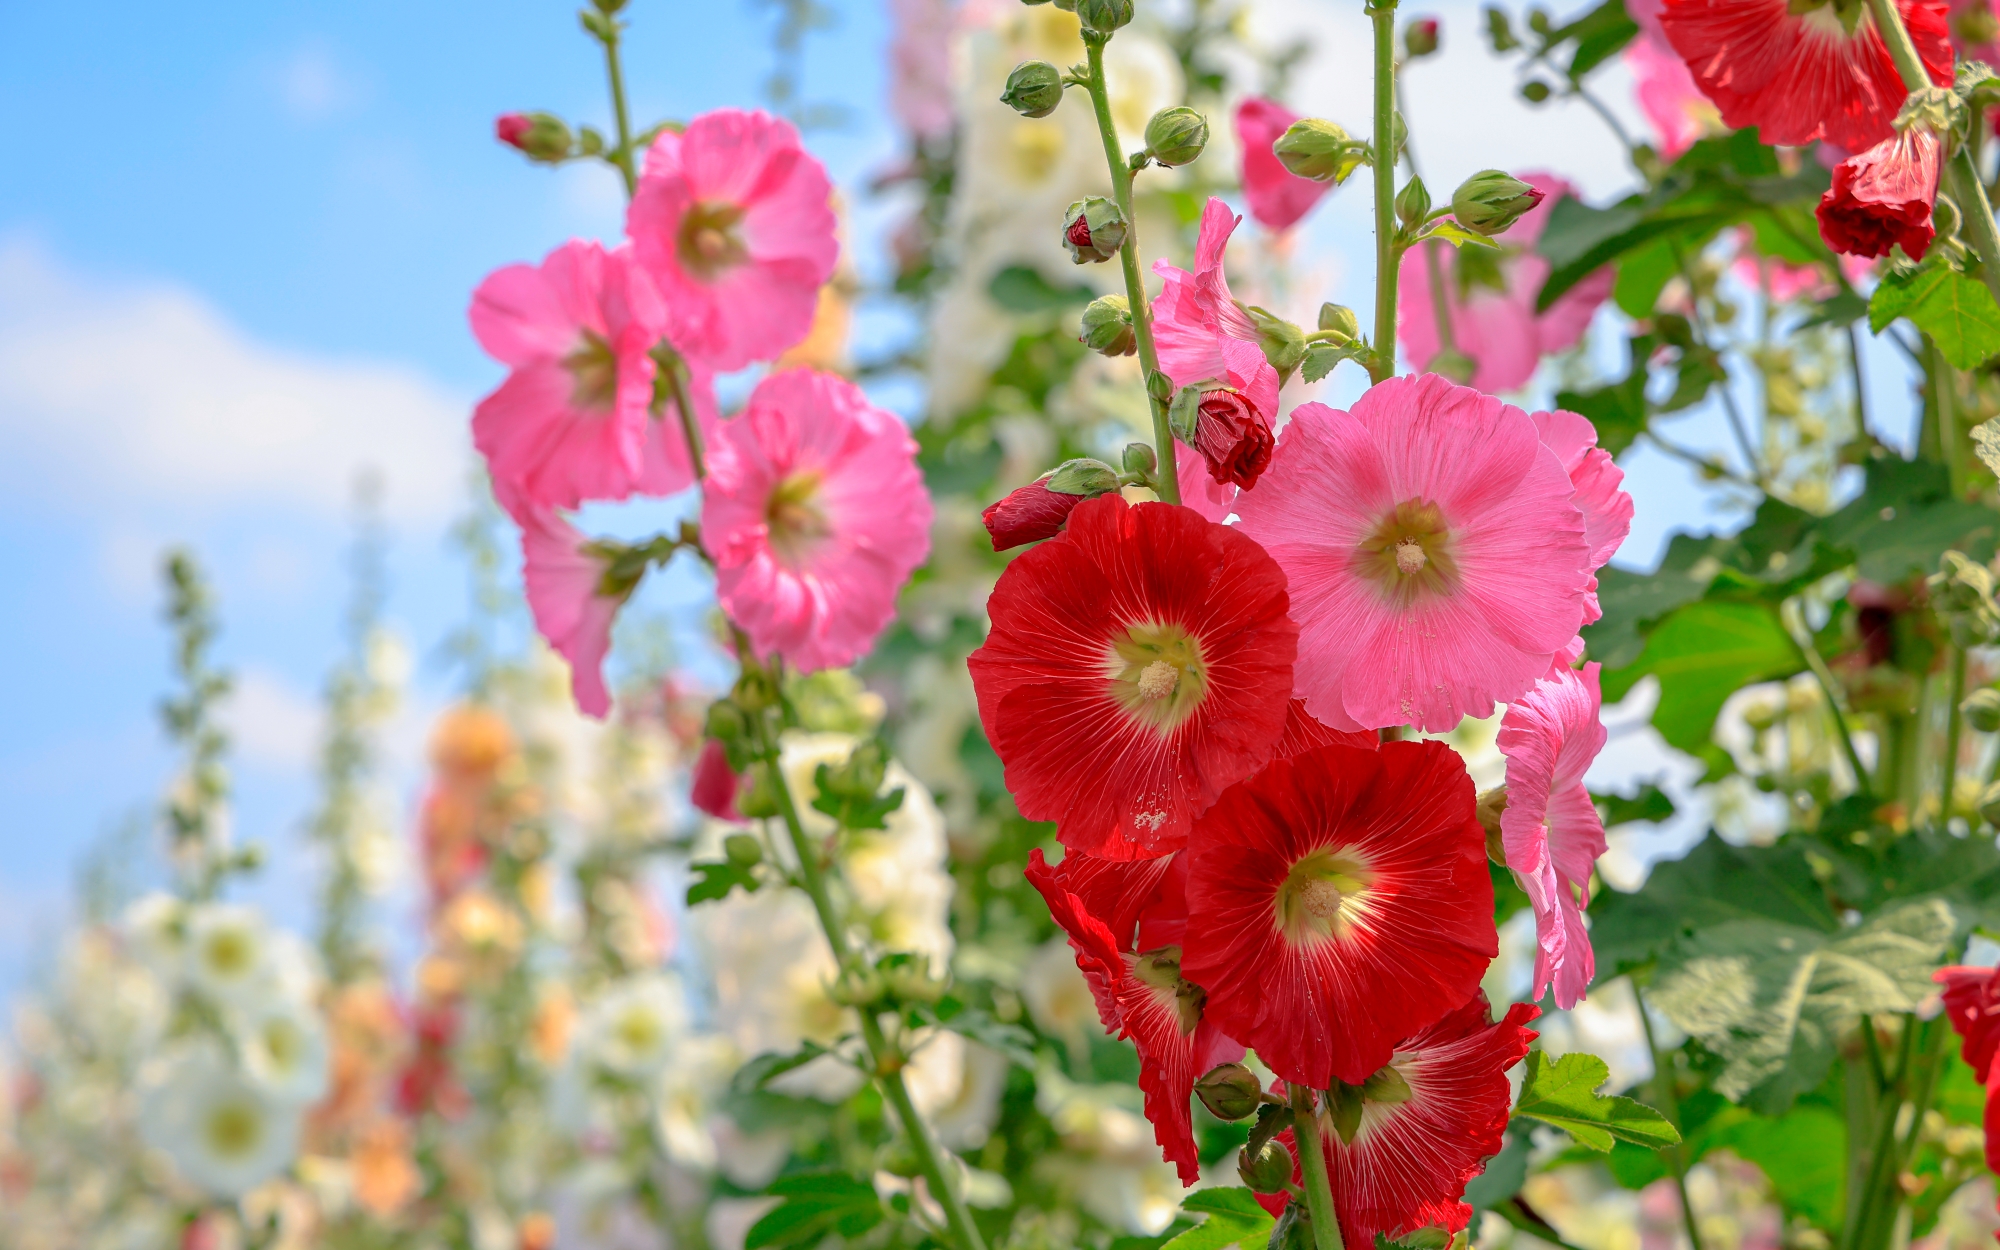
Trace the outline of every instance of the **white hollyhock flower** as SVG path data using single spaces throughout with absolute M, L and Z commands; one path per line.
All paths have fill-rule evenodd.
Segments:
M 193 1045 L 156 1061 L 141 1079 L 140 1131 L 147 1144 L 167 1155 L 187 1182 L 218 1197 L 236 1197 L 282 1173 L 297 1153 L 303 1107 L 273 1096 L 266 1088 L 229 1066 L 211 1045 Z
M 151 971 L 164 978 L 176 978 L 181 973 L 187 953 L 187 937 L 184 925 L 184 905 L 170 894 L 155 891 L 133 901 L 125 908 L 119 927 L 134 956 Z
M 676 1045 L 687 1029 L 687 1012 L 679 981 L 665 974 L 648 974 L 634 977 L 612 988 L 587 1009 L 581 1035 L 586 1056 L 604 1069 L 629 1078 L 659 1073 L 674 1056 Z
M 302 1004 L 275 996 L 266 1006 L 237 1014 L 232 1029 L 239 1041 L 244 1072 L 277 1099 L 303 1105 L 318 1101 L 326 1093 L 329 1077 L 329 1050 L 326 1032 L 316 1013 Z
M 202 993 L 227 1004 L 248 1006 L 269 995 L 272 988 L 273 936 L 260 913 L 246 905 L 208 904 L 188 908 L 185 923 L 186 936 L 182 968 L 186 982 Z

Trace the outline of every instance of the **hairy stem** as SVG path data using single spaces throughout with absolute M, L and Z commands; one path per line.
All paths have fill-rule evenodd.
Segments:
M 1838 698 L 1832 674 L 1813 643 L 1797 599 L 1789 599 L 1780 604 L 1779 613 L 1781 622 L 1802 660 L 1813 674 L 1827 703 L 1829 715 L 1836 730 L 1845 757 L 1855 777 L 1856 790 L 1868 794 L 1872 789 L 1869 776 L 1862 764 L 1846 722 L 1846 718 Z
M 1132 171 L 1119 150 L 1117 132 L 1111 112 L 1103 60 L 1103 46 L 1110 36 L 1087 30 L 1083 33 L 1087 51 L 1089 76 L 1086 84 L 1107 162 L 1115 202 L 1125 220 L 1127 232 L 1119 254 L 1141 367 L 1147 380 L 1159 369 L 1152 329 L 1152 321 L 1141 270 L 1137 224 L 1132 205 Z M 1149 393 L 1148 401 L 1158 462 L 1156 480 L 1160 497 L 1168 503 L 1181 503 L 1174 438 L 1169 424 L 1166 404 Z
M 1313 1091 L 1293 1084 L 1290 1088 L 1290 1100 L 1294 1118 L 1294 1137 L 1304 1178 L 1307 1207 L 1311 1220 L 1316 1250 L 1344 1250 L 1337 1213 L 1331 1192 L 1330 1178 L 1318 1124 Z
M 1396 0 L 1383 0 L 1368 7 L 1373 26 L 1374 75 L 1373 154 L 1374 209 L 1376 237 L 1376 287 L 1373 353 L 1368 365 L 1371 381 L 1378 383 L 1395 374 L 1397 284 L 1400 256 L 1394 207 L 1395 185 L 1394 125 L 1396 114 L 1394 35 Z

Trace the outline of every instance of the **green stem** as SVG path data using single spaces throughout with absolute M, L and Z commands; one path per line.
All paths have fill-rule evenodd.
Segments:
M 1374 205 L 1376 244 L 1374 351 L 1368 365 L 1371 381 L 1378 383 L 1394 375 L 1396 364 L 1396 320 L 1399 253 L 1394 207 L 1396 162 L 1394 156 L 1395 89 L 1394 22 L 1397 0 L 1382 0 L 1367 7 L 1373 24 L 1374 75 L 1373 160 Z
M 1290 1100 L 1294 1118 L 1294 1140 L 1298 1148 L 1308 1209 L 1313 1229 L 1316 1250 L 1344 1250 L 1337 1212 L 1331 1193 L 1330 1178 L 1318 1124 L 1314 1092 L 1300 1085 L 1291 1085 Z
M 1553 1226 L 1524 1209 L 1518 1198 L 1510 1198 L 1491 1208 L 1515 1228 L 1560 1250 L 1581 1250 L 1576 1246 L 1563 1238 Z
M 1964 441 L 1961 437 L 1957 422 L 1958 392 L 1958 375 L 1932 339 L 1926 334 L 1925 339 L 1930 359 L 1928 372 L 1935 401 L 1936 425 L 1935 430 L 1940 458 L 1946 467 L 1949 488 L 1954 498 L 1964 499 L 1966 491 L 1966 469 L 1964 463 Z
M 1953 646 L 1947 691 L 1945 748 L 1941 771 L 1940 803 L 1937 821 L 1941 829 L 1951 818 L 1959 760 L 1963 717 L 1958 706 L 1964 698 L 1968 661 L 1965 648 Z
M 1637 980 L 1630 981 L 1645 1038 L 1655 1069 L 1654 1077 L 1655 1097 L 1661 1111 L 1679 1132 L 1681 1122 L 1671 1066 L 1657 1044 L 1653 1027 Z M 1663 1151 L 1675 1181 L 1685 1229 L 1692 1250 L 1703 1250 L 1697 1220 L 1686 1181 L 1688 1167 L 1686 1142 L 1684 1134 L 1682 1142 Z
M 1137 224 L 1132 205 L 1132 171 L 1119 150 L 1116 126 L 1111 112 L 1103 62 L 1103 46 L 1110 36 L 1087 30 L 1083 32 L 1088 61 L 1088 90 L 1107 162 L 1115 202 L 1126 223 L 1126 235 L 1119 254 L 1141 366 L 1148 381 L 1159 368 L 1147 296 L 1140 267 Z M 1152 420 L 1155 448 L 1159 462 L 1156 475 L 1158 492 L 1165 503 L 1181 503 L 1175 442 L 1168 420 L 1167 405 L 1152 395 L 1148 386 L 1148 402 Z
M 1726 417 L 1745 460 L 1747 472 L 1762 491 L 1767 478 L 1743 417 L 1726 376 L 1718 385 Z M 1713 347 L 1706 317 L 1702 310 L 1692 267 L 1684 251 L 1676 244 L 1673 251 L 1680 275 L 1688 288 L 1689 307 L 1692 314 L 1690 322 L 1697 344 L 1705 350 L 1719 357 L 1720 353 Z
M 619 171 L 629 200 L 636 190 L 636 173 L 631 147 L 629 114 L 619 52 L 619 27 L 615 19 L 605 14 L 602 19 L 604 34 L 599 37 L 604 47 L 618 141 L 616 146 L 608 156 Z
M 1856 790 L 1862 793 L 1872 792 L 1869 776 L 1862 764 L 1847 725 L 1844 712 L 1836 695 L 1833 677 L 1824 660 L 1818 653 L 1804 622 L 1803 615 L 1796 599 L 1787 599 L 1780 605 L 1779 612 L 1781 622 L 1801 658 L 1813 674 L 1828 705 L 1828 713 L 1836 729 L 1844 754 L 1855 777 Z
M 873 1063 L 872 1074 L 903 1125 L 931 1194 L 944 1211 L 959 1250 L 985 1250 L 984 1240 L 944 1166 L 940 1150 L 914 1106 L 901 1070 L 907 1058 L 890 1045 L 876 1017 L 865 1007 L 857 1009 L 862 1035 Z M 838 967 L 845 972 L 853 954 L 827 885 L 817 849 L 803 827 L 795 801 L 779 763 L 780 752 L 764 714 L 755 716 L 759 747 L 775 789 L 782 819 L 798 862 L 800 883 L 809 895 Z M 747 650 L 741 652 L 745 663 L 753 663 Z
M 696 482 L 705 481 L 706 474 L 703 444 L 696 415 L 690 403 L 686 388 L 677 364 L 663 362 L 658 366 L 666 372 L 671 398 L 676 409 L 689 455 L 692 472 Z
M 1895 1128 L 1914 1054 L 1915 1034 L 1921 1023 L 1913 1016 L 1906 1016 L 1899 1041 L 1896 1071 L 1884 1098 L 1877 1102 L 1875 1133 L 1860 1205 L 1844 1240 L 1846 1250 L 1876 1250 L 1885 1240 L 1875 1235 L 1876 1227 L 1893 1224 L 1895 1210 L 1900 1201 L 1895 1184 L 1897 1169 L 1895 1165 Z M 1872 1027 L 1872 1023 L 1864 1021 L 1864 1027 Z

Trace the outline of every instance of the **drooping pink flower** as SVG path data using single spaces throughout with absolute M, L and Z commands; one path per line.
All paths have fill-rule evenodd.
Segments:
M 540 265 L 512 264 L 489 275 L 476 290 L 470 311 L 472 329 L 485 351 L 511 368 L 507 380 L 478 404 L 473 421 L 473 442 L 486 459 L 497 497 L 515 513 L 531 507 L 572 508 L 587 500 L 621 500 L 634 493 L 671 494 L 693 482 L 674 412 L 665 409 L 672 440 L 663 438 L 653 413 L 658 365 L 650 353 L 665 333 L 666 315 L 654 286 L 624 248 L 608 252 L 594 242 L 572 241 L 552 251 Z M 713 421 L 714 399 L 707 369 L 691 369 L 690 400 L 704 421 Z
M 1208 520 L 1220 523 L 1233 511 L 1239 488 L 1233 480 L 1218 480 L 1209 471 L 1201 453 L 1183 443 L 1176 442 L 1176 468 L 1182 503 L 1191 508 Z
M 1311 714 L 1331 728 L 1351 731 L 1405 724 L 1440 733 L 1528 690 L 1581 626 L 1591 579 L 1585 523 L 1563 464 L 1522 410 L 1434 375 L 1395 377 L 1373 387 L 1345 412 L 1315 402 L 1298 407 L 1282 435 L 1264 488 L 1238 497 L 1241 529 L 1261 544 L 1284 569 L 1300 634 L 1296 689 Z
M 1553 984 L 1557 1006 L 1567 1010 L 1583 997 L 1595 971 L 1594 956 L 1583 920 L 1593 865 L 1608 847 L 1602 822 L 1584 783 L 1584 774 L 1605 743 L 1608 734 L 1600 721 L 1599 664 L 1589 663 L 1580 671 L 1558 664 L 1525 695 L 1509 704 L 1497 740 L 1506 761 L 1507 803 L 1500 819 L 1507 863 L 1533 904 L 1539 949 L 1530 997 L 1537 998 Z
M 601 719 L 610 711 L 610 697 L 602 675 L 602 663 L 610 648 L 612 623 L 631 589 L 608 595 L 603 584 L 607 561 L 590 550 L 589 540 L 551 508 L 529 508 L 520 516 L 525 594 L 537 631 L 570 665 L 573 697 L 582 713 Z
M 1631 496 L 1622 489 L 1623 473 L 1609 453 L 1598 447 L 1595 427 L 1581 415 L 1563 410 L 1531 414 L 1542 442 L 1554 453 L 1568 475 L 1575 493 L 1572 500 L 1582 515 L 1591 581 L 1584 616 L 1585 624 L 1601 618 L 1594 575 L 1613 556 L 1629 534 L 1635 508 Z
M 1636 100 L 1655 132 L 1655 147 L 1664 159 L 1672 161 L 1704 135 L 1724 132 L 1719 111 L 1697 86 L 1684 60 L 1666 42 L 1663 34 L 1643 33 L 1624 50 L 1623 57 L 1634 79 Z M 1652 15 L 1657 26 L 1657 10 Z
M 932 506 L 915 461 L 917 446 L 899 417 L 870 403 L 859 387 L 833 374 L 800 368 L 768 376 L 754 389 L 742 414 L 721 426 L 710 453 L 701 520 L 703 543 L 716 562 L 719 603 L 761 654 L 775 654 L 805 672 L 848 664 L 865 652 L 894 613 L 896 594 L 928 552 Z
M 1815 209 L 1822 238 L 1836 253 L 1878 259 L 1898 245 L 1912 260 L 1922 258 L 1936 235 L 1933 217 L 1938 190 L 1941 153 L 1939 137 L 1924 127 L 1913 127 L 1841 162 L 1833 171 L 1832 184 Z
M 1567 181 L 1547 173 L 1525 173 L 1518 176 L 1547 196 L 1498 238 L 1500 252 L 1470 246 L 1457 252 L 1445 245 L 1414 247 L 1403 258 L 1399 280 L 1399 341 L 1417 369 L 1427 368 L 1440 350 L 1429 268 L 1434 255 L 1441 263 L 1456 350 L 1476 362 L 1472 385 L 1492 394 L 1518 389 L 1530 379 L 1542 356 L 1565 350 L 1580 341 L 1598 307 L 1610 294 L 1615 276 L 1608 267 L 1581 281 L 1542 313 L 1535 313 L 1535 302 L 1551 267 L 1534 249 L 1554 204 L 1574 190 Z
M 1272 146 L 1300 116 L 1275 101 L 1260 97 L 1248 97 L 1239 105 L 1233 120 L 1242 156 L 1241 180 L 1251 215 L 1268 230 L 1286 230 L 1298 222 L 1332 186 L 1291 173 L 1276 155 Z
M 652 145 L 626 221 L 636 255 L 657 282 L 670 312 L 675 341 L 690 355 L 724 371 L 776 357 L 803 338 L 811 328 L 820 286 L 831 276 L 838 254 L 830 183 L 822 165 L 804 149 L 792 124 L 759 111 L 722 109 L 697 117 L 682 133 L 662 132 Z

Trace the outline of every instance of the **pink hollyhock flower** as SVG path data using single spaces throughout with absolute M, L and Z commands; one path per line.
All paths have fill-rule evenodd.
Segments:
M 1933 217 L 1939 182 L 1940 144 L 1937 135 L 1920 127 L 1894 133 L 1890 138 L 1841 162 L 1833 171 L 1832 184 L 1815 210 L 1822 238 L 1833 251 L 1852 256 L 1880 258 L 1898 245 L 1913 260 L 1922 258 L 1936 235 Z
M 1637 102 L 1655 131 L 1657 150 L 1664 159 L 1672 161 L 1706 134 L 1723 132 L 1720 113 L 1697 86 L 1685 62 L 1666 42 L 1663 34 L 1644 33 L 1625 48 L 1623 57 L 1634 78 Z M 1657 9 L 1651 15 L 1657 27 Z
M 1479 717 L 1528 690 L 1578 632 L 1592 580 L 1585 520 L 1572 498 L 1576 490 L 1556 453 L 1543 445 L 1534 421 L 1519 409 L 1435 375 L 1392 378 L 1368 390 L 1347 412 L 1311 402 L 1293 410 L 1262 489 L 1238 497 L 1240 528 L 1268 551 L 1287 575 L 1292 616 L 1301 626 L 1295 689 L 1312 715 L 1331 728 L 1352 731 L 1409 723 L 1430 732 L 1448 731 L 1465 715 Z
M 1610 294 L 1615 276 L 1608 267 L 1581 281 L 1543 313 L 1535 312 L 1535 302 L 1551 266 L 1534 249 L 1555 202 L 1574 192 L 1570 183 L 1547 173 L 1526 173 L 1518 176 L 1545 194 L 1544 200 L 1498 237 L 1500 252 L 1470 246 L 1458 252 L 1445 245 L 1415 247 L 1403 257 L 1399 279 L 1399 341 L 1417 368 L 1426 368 L 1440 351 L 1429 270 L 1434 255 L 1441 262 L 1456 349 L 1477 363 L 1472 385 L 1488 393 L 1511 391 L 1527 384 L 1542 356 L 1565 350 L 1581 340 L 1596 310 Z
M 1581 415 L 1563 410 L 1534 413 L 1532 417 L 1543 445 L 1553 452 L 1569 476 L 1574 492 L 1572 501 L 1583 516 L 1588 569 L 1593 575 L 1612 558 L 1629 533 L 1635 509 L 1631 496 L 1622 489 L 1623 473 L 1609 453 L 1598 447 L 1594 426 Z M 1586 599 L 1585 624 L 1601 618 L 1594 575 Z
M 551 508 L 529 508 L 521 517 L 525 594 L 538 633 L 570 664 L 572 692 L 579 710 L 601 720 L 610 710 L 610 697 L 602 675 L 602 664 L 611 646 L 611 625 L 632 588 L 606 594 L 604 579 L 608 561 L 592 551 L 590 541 Z
M 1266 230 L 1286 230 L 1298 222 L 1334 184 L 1315 181 L 1292 173 L 1273 152 L 1274 144 L 1300 116 L 1275 101 L 1260 97 L 1248 97 L 1239 105 L 1233 121 L 1242 155 L 1241 181 L 1251 214 Z
M 1236 395 L 1218 394 L 1204 398 L 1195 443 L 1214 478 L 1246 488 L 1254 483 L 1268 457 L 1271 424 L 1278 412 L 1279 376 L 1264 354 L 1255 326 L 1230 293 L 1222 266 L 1227 242 L 1239 220 L 1220 199 L 1210 198 L 1204 209 L 1198 238 L 1195 270 L 1192 274 L 1160 259 L 1153 269 L 1163 280 L 1163 290 L 1154 305 L 1154 332 L 1160 366 L 1176 386 L 1226 387 Z
M 1581 672 L 1559 665 L 1507 708 L 1497 743 L 1506 760 L 1507 803 L 1500 817 L 1507 864 L 1532 902 L 1537 926 L 1538 954 L 1530 998 L 1538 998 L 1552 983 L 1557 1006 L 1567 1010 L 1583 997 L 1595 971 L 1594 956 L 1583 920 L 1593 865 L 1607 848 L 1604 826 L 1584 783 L 1584 774 L 1607 740 L 1600 718 L 1599 664 L 1590 663 Z
M 1220 523 L 1234 510 L 1239 488 L 1234 480 L 1216 478 L 1208 471 L 1206 462 L 1201 453 L 1183 443 L 1176 442 L 1176 467 L 1182 502 L 1210 521 Z
M 637 256 L 657 282 L 671 312 L 675 342 L 719 371 L 739 368 L 754 361 L 771 360 L 805 337 L 812 325 L 820 286 L 831 276 L 838 254 L 830 183 L 822 165 L 804 149 L 792 124 L 759 111 L 721 109 L 694 119 L 683 133 L 662 132 L 652 145 L 626 223 Z
M 719 602 L 760 653 L 778 655 L 805 672 L 848 664 L 865 652 L 893 614 L 897 592 L 928 553 L 932 507 L 915 460 L 917 446 L 899 417 L 870 403 L 858 387 L 833 374 L 801 369 L 768 376 L 753 390 L 743 414 L 721 426 L 710 453 L 701 520 L 703 543 L 716 562 Z
M 512 264 L 489 275 L 475 291 L 469 317 L 474 332 L 486 352 L 511 368 L 506 381 L 478 404 L 473 421 L 473 442 L 486 459 L 497 496 L 517 517 L 528 508 L 572 508 L 587 500 L 621 500 L 636 492 L 664 495 L 685 488 L 693 479 L 677 420 L 669 408 L 663 422 L 653 417 L 658 365 L 650 353 L 665 333 L 666 315 L 655 288 L 625 248 L 607 252 L 594 242 L 572 241 L 551 252 L 539 266 Z M 690 369 L 691 400 L 704 423 L 714 421 L 714 399 L 707 369 Z

